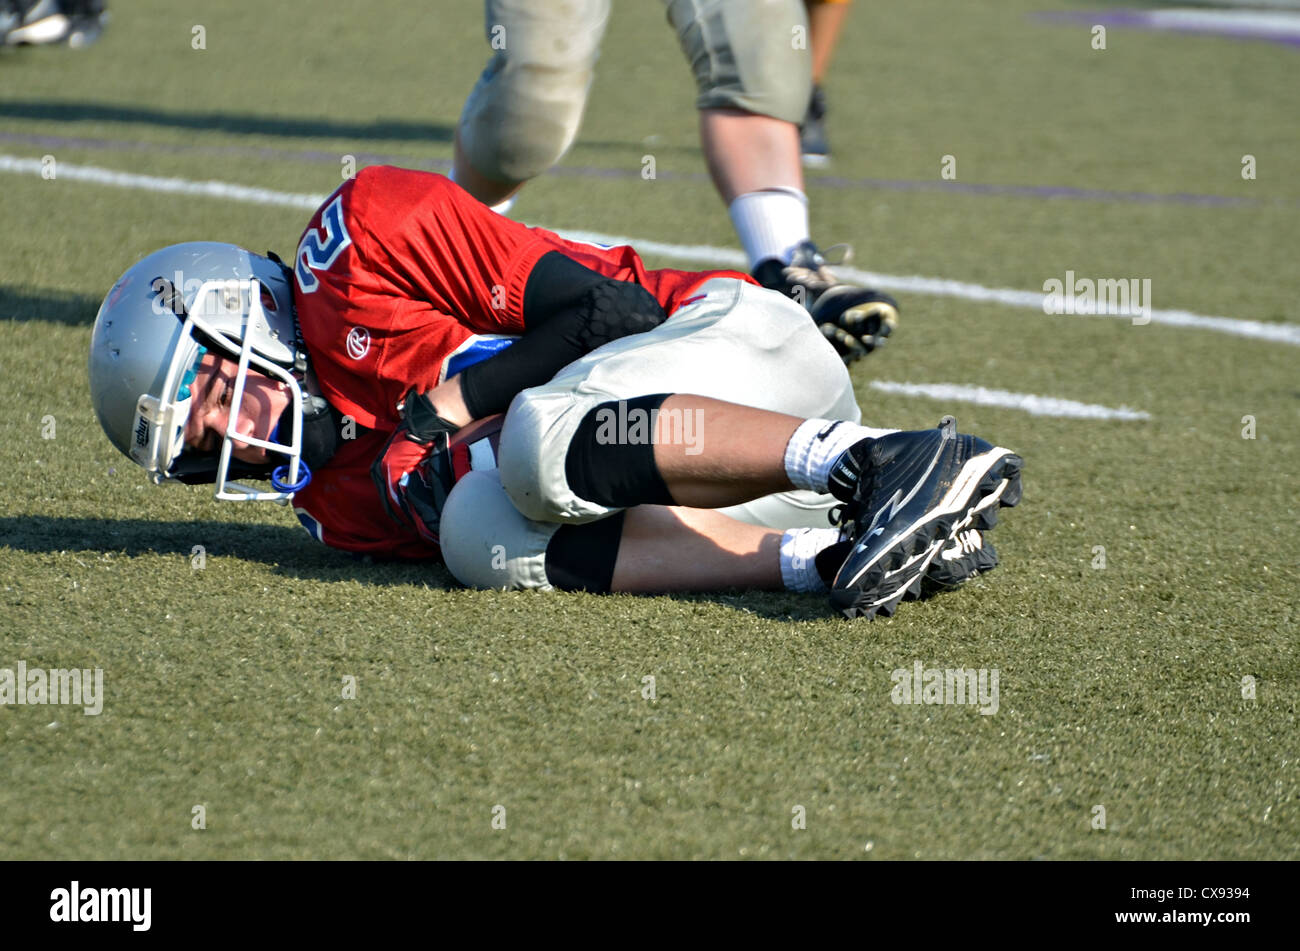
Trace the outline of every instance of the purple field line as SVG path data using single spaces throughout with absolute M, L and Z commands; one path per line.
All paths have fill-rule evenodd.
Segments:
M 1300 48 L 1300 36 L 1295 33 L 1274 33 L 1249 27 L 1237 28 L 1225 25 L 1200 25 L 1163 23 L 1153 20 L 1149 11 L 1133 10 L 1115 10 L 1092 13 L 1071 11 L 1046 11 L 1033 14 L 1036 18 L 1051 21 L 1120 26 L 1156 32 L 1167 32 L 1222 37 L 1232 39 L 1261 40 Z
M 951 192 L 966 195 L 1057 199 L 1104 202 L 1222 207 L 1298 203 L 1294 201 L 1188 193 L 1159 193 L 1041 185 L 980 184 L 945 181 L 903 180 L 820 176 L 808 178 L 808 186 L 838 190 Z M 50 149 L 56 148 L 234 156 L 338 165 L 343 153 L 314 149 L 282 149 L 263 146 L 225 146 L 135 142 L 112 139 L 33 134 L 0 131 L 0 142 Z M 357 151 L 351 154 L 362 164 L 391 164 L 446 172 L 451 166 L 450 160 Z M 547 174 L 577 178 L 640 178 L 640 166 L 626 169 L 583 166 L 559 166 Z M 660 172 L 659 179 L 671 181 L 708 181 L 705 173 Z

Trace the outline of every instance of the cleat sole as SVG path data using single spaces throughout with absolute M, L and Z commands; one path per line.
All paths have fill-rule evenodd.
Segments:
M 850 619 L 893 615 L 901 601 L 918 599 L 958 587 L 965 581 L 998 565 L 997 553 L 982 533 L 996 525 L 998 508 L 1018 505 L 1022 492 L 1020 473 L 1024 465 L 1021 457 L 1003 448 L 993 448 L 967 461 L 944 499 L 863 569 L 855 570 L 853 583 L 831 588 L 831 605 Z

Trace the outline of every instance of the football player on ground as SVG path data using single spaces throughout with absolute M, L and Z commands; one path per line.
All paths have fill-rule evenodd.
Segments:
M 109 292 L 95 321 L 88 369 L 97 418 L 114 444 L 159 481 L 215 482 L 217 499 L 291 501 L 315 539 L 351 552 L 411 558 L 442 556 L 454 577 L 470 586 L 644 592 L 757 588 L 831 592 L 833 603 L 850 616 L 892 612 L 900 599 L 955 585 L 997 562 L 983 535 L 1000 506 L 1019 501 L 1019 457 L 956 431 L 949 417 L 935 430 L 904 432 L 863 426 L 843 358 L 798 305 L 740 273 L 647 270 L 632 248 L 579 244 L 496 215 L 442 175 L 373 166 L 342 185 L 312 217 L 290 266 L 227 244 L 193 243 L 165 248 L 131 267 Z M 473 424 L 504 414 L 494 438 L 470 440 Z M 838 499 L 837 530 L 826 517 Z M 238 481 L 269 479 L 270 489 Z
M 808 200 L 804 192 L 799 124 L 807 118 L 812 92 L 808 13 L 803 0 L 770 0 L 760 5 L 744 0 L 666 0 L 667 12 L 697 82 L 700 136 L 710 175 L 727 208 L 754 275 L 764 286 L 782 291 L 815 312 L 818 322 L 835 322 L 840 311 L 850 310 L 861 328 L 862 355 L 879 345 L 898 323 L 898 303 L 888 294 L 839 282 L 810 236 Z M 477 198 L 504 211 L 522 184 L 557 163 L 575 141 L 609 14 L 609 0 L 538 3 L 525 0 L 487 0 L 486 31 L 493 55 L 467 99 L 456 130 L 453 179 Z M 814 12 L 825 54 L 837 21 L 818 10 Z

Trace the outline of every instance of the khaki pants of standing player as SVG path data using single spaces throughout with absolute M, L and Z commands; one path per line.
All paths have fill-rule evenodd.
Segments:
M 493 55 L 467 99 L 457 128 L 461 145 L 474 168 L 482 175 L 503 182 L 524 182 L 542 173 L 562 157 L 577 135 L 609 14 L 609 0 L 487 0 L 486 31 Z M 669 17 L 697 83 L 697 109 L 734 108 L 799 124 L 803 119 L 811 91 L 811 61 L 807 45 L 808 28 L 804 0 L 768 0 L 760 5 L 748 0 L 665 0 Z
M 512 403 L 501 434 L 497 470 L 471 472 L 452 489 L 442 513 L 441 531 L 444 560 L 452 574 L 465 585 L 492 588 L 548 588 L 544 553 L 551 537 L 561 524 L 577 524 L 605 517 L 616 511 L 577 496 L 566 481 L 565 464 L 569 445 L 581 421 L 599 404 L 659 393 L 695 394 L 803 417 L 861 420 L 847 369 L 802 308 L 782 295 L 732 278 L 714 278 L 699 287 L 703 298 L 683 307 L 655 330 L 615 340 L 564 368 L 549 383 L 523 391 Z M 825 527 L 833 498 L 796 489 L 720 510 L 740 520 L 776 528 Z M 708 427 L 696 425 L 687 444 L 708 452 Z

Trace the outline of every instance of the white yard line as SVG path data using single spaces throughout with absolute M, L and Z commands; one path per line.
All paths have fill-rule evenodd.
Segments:
M 931 296 L 952 297 L 1038 311 L 1043 317 L 1044 292 L 996 288 L 941 278 L 895 275 L 865 271 L 850 267 L 836 266 L 834 271 L 848 280 L 890 291 Z M 1183 310 L 1153 309 L 1150 313 L 1150 323 L 1192 329 L 1206 330 L 1244 337 L 1300 346 L 1300 326 L 1217 316 L 1202 315 Z M 747 260 L 739 250 L 702 245 L 678 245 L 649 240 L 582 231 L 559 231 L 563 236 L 576 240 L 604 244 L 631 244 L 644 254 L 654 254 L 671 259 L 693 261 L 700 265 L 711 265 L 747 270 Z M 1129 316 L 1100 314 L 1120 319 L 1131 320 Z
M 1266 38 L 1280 38 L 1293 39 L 1300 38 L 1300 13 L 1281 10 L 1270 11 L 1183 9 L 1146 10 L 1140 17 L 1151 26 L 1164 29 L 1181 29 L 1203 31 L 1231 31 Z
M 328 195 L 285 192 L 214 181 L 194 181 L 180 178 L 152 176 L 60 162 L 55 167 L 56 180 L 79 181 L 115 187 L 167 193 L 177 193 L 258 204 L 314 210 Z M 1038 311 L 1043 317 L 1044 292 L 990 287 L 941 278 L 884 274 L 837 266 L 836 271 L 847 279 L 892 291 L 930 296 L 950 297 Z M 643 253 L 688 262 L 698 266 L 718 266 L 745 270 L 747 263 L 741 250 L 705 245 L 685 245 L 593 232 L 562 229 L 559 233 L 570 239 L 609 245 L 631 244 Z M 1181 310 L 1151 309 L 1150 323 L 1223 333 L 1242 337 L 1300 346 L 1300 326 L 1198 314 Z M 40 159 L 0 155 L 0 171 L 41 176 L 46 167 Z
M 1148 413 L 1123 406 L 1116 408 L 1027 393 L 1018 393 L 973 385 L 949 383 L 916 384 L 886 381 L 870 381 L 869 386 L 873 389 L 887 393 L 926 398 L 947 402 L 955 402 L 1020 410 L 1032 415 L 1104 420 L 1150 420 Z
M 58 161 L 53 167 L 54 181 L 67 180 L 164 193 L 175 193 L 223 199 L 248 203 L 314 210 L 329 196 L 324 194 L 291 193 L 215 181 L 202 182 L 179 178 L 152 176 L 118 171 L 91 166 L 80 166 Z M 46 172 L 42 160 L 0 155 L 0 171 L 41 175 Z

